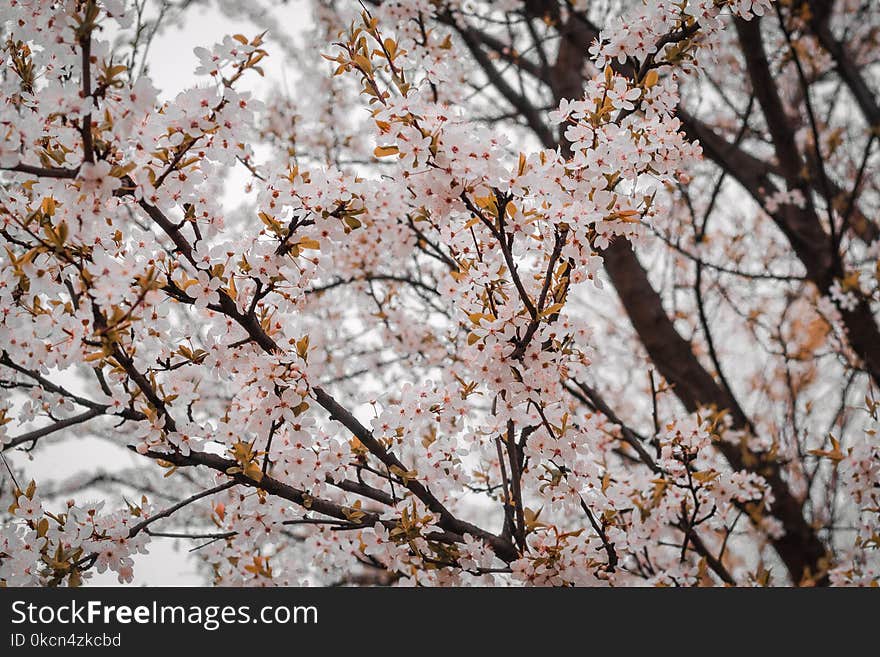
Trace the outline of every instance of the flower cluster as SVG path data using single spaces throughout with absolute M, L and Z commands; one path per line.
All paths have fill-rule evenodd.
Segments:
M 693 362 L 713 362 L 716 371 L 676 389 L 650 374 L 650 403 L 634 403 L 625 392 L 646 384 L 634 374 L 645 362 L 600 294 L 610 251 L 681 226 L 669 217 L 686 206 L 696 228 L 700 211 L 711 212 L 722 182 L 701 207 L 687 194 L 704 149 L 690 138 L 678 91 L 722 38 L 724 10 L 743 18 L 762 14 L 769 2 L 651 2 L 609 24 L 582 58 L 577 97 L 553 99 L 538 116 L 523 115 L 540 143 L 522 137 L 522 125 L 502 129 L 470 95 L 469 54 L 489 72 L 495 59 L 547 67 L 499 45 L 490 58 L 475 39 L 464 2 L 385 2 L 374 13 L 316 2 L 313 38 L 332 74 L 304 80 L 298 98 L 276 97 L 263 104 L 241 89 L 242 77 L 262 72 L 268 37 L 235 35 L 195 51 L 201 83 L 163 101 L 150 80 L 124 66 L 105 32 L 130 29 L 118 2 L 15 3 L 0 9 L 7 40 L 0 55 L 0 149 L 3 258 L 0 262 L 0 366 L 5 397 L 0 405 L 0 441 L 5 449 L 49 445 L 48 437 L 82 425 L 166 475 L 122 482 L 150 493 L 139 504 L 55 502 L 17 486 L 0 534 L 0 584 L 80 584 L 95 568 L 131 582 L 134 557 L 159 537 L 200 540 L 196 556 L 207 577 L 224 586 L 353 582 L 407 585 L 732 585 L 766 583 L 764 559 L 786 533 L 776 505 L 780 493 L 810 493 L 808 476 L 776 466 L 798 450 L 780 439 L 798 413 L 753 422 L 737 404 L 703 403 L 682 387 L 708 385 L 735 403 L 712 340 L 700 280 L 714 249 L 703 230 L 693 239 L 699 324 L 680 321 L 691 340 L 678 338 Z M 828 458 L 857 504 L 859 527 L 850 556 L 825 569 L 837 583 L 876 583 L 878 449 L 866 443 L 814 451 L 821 468 Z M 808 385 L 811 374 L 797 368 L 831 341 L 829 327 L 810 302 L 811 322 L 749 323 L 761 340 L 774 330 L 786 344 L 786 393 Z M 864 294 L 853 274 L 827 287 L 832 313 L 853 311 Z M 767 213 L 807 206 L 802 190 L 763 193 Z M 228 208 L 228 171 L 238 168 L 249 178 L 240 208 Z M 527 2 L 475 3 L 487 25 L 498 12 L 530 10 Z M 544 17 L 546 30 L 590 8 L 575 1 Z M 502 71 L 492 80 L 508 100 L 523 96 Z M 654 328 L 668 318 L 641 297 Z M 667 238 L 684 257 L 685 237 Z

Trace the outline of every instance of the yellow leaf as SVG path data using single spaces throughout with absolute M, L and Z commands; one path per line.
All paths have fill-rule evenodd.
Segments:
M 244 470 L 244 474 L 249 478 L 257 482 L 261 481 L 263 477 L 262 471 L 259 465 L 255 462 L 251 462 L 246 466 Z
M 389 146 L 377 146 L 374 150 L 374 155 L 379 158 L 397 154 L 399 153 L 398 147 L 395 145 L 391 145 Z
M 300 339 L 296 343 L 296 347 L 298 355 L 302 357 L 306 354 L 309 346 L 310 339 L 307 334 Z
M 476 197 L 475 200 L 477 206 L 483 209 L 492 209 L 493 211 L 497 208 L 496 201 L 496 197 L 491 194 L 484 196 Z
M 46 536 L 49 529 L 49 523 L 48 519 L 42 518 L 37 524 L 37 530 L 38 536 L 42 537 Z
M 555 303 L 544 310 L 541 314 L 542 317 L 547 317 L 559 312 L 563 308 L 565 304 L 563 303 Z
M 711 481 L 719 476 L 719 472 L 712 470 L 706 470 L 697 472 L 692 475 L 694 479 L 701 483 L 707 483 Z
M 114 177 L 120 178 L 134 170 L 136 168 L 136 164 L 134 162 L 130 162 L 125 165 L 121 166 L 115 166 L 111 168 L 110 175 Z
M 845 458 L 845 454 L 841 451 L 839 441 L 832 436 L 828 436 L 832 445 L 832 450 L 823 450 L 819 449 L 809 450 L 809 454 L 822 458 L 822 457 L 827 458 L 835 462 L 841 461 Z
M 359 54 L 352 58 L 352 62 L 363 71 L 368 73 L 372 71 L 372 65 L 369 59 L 365 55 Z
M 319 242 L 311 238 L 303 238 L 298 241 L 298 246 L 302 249 L 320 250 L 321 247 Z
M 88 362 L 92 362 L 104 358 L 106 355 L 104 351 L 99 351 L 85 356 L 84 361 Z

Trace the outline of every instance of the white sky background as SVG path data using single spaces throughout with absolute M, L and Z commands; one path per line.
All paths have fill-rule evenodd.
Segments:
M 230 19 L 212 4 L 208 6 L 191 8 L 183 16 L 165 24 L 164 30 L 154 38 L 149 54 L 149 76 L 159 90 L 161 99 L 170 99 L 185 88 L 209 83 L 206 79 L 192 74 L 198 63 L 192 49 L 197 46 L 210 47 L 228 34 L 241 33 L 250 38 L 264 30 L 250 21 Z M 82 436 L 54 442 L 48 450 L 34 450 L 32 461 L 14 449 L 5 455 L 13 464 L 24 468 L 27 478 L 42 482 L 62 480 L 97 467 L 107 473 L 144 463 L 143 459 L 122 449 L 114 450 L 107 441 L 88 436 L 87 430 L 82 430 Z M 198 586 L 206 582 L 196 570 L 195 560 L 186 553 L 195 543 L 190 540 L 155 538 L 149 544 L 150 555 L 135 556 L 134 585 Z M 292 64 L 270 32 L 266 37 L 265 48 L 270 55 L 262 63 L 266 76 L 262 78 L 255 74 L 246 76 L 237 88 L 251 91 L 260 99 L 275 86 L 280 85 L 288 90 L 296 77 Z M 306 3 L 302 0 L 292 0 L 273 15 L 286 32 L 281 38 L 294 40 L 307 27 L 310 17 Z M 243 199 L 243 188 L 249 174 L 241 165 L 230 173 L 226 202 L 235 208 Z M 118 584 L 115 573 L 93 574 L 88 584 L 111 586 Z M 59 378 L 58 382 L 74 390 L 82 388 L 82 381 Z M 95 491 L 85 491 L 78 498 L 95 499 Z M 108 506 L 116 507 L 123 503 L 121 499 L 108 499 Z M 253 5 L 247 0 L 238 0 L 242 7 Z

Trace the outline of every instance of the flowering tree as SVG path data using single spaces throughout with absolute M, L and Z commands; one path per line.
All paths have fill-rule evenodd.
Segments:
M 162 101 L 148 76 L 148 44 L 168 14 L 185 9 L 165 0 L 11 0 L 2 7 L 0 339 L 0 442 L 5 455 L 47 451 L 86 432 L 139 455 L 142 466 L 122 472 L 93 471 L 69 481 L 29 481 L 25 459 L 4 457 L 0 585 L 75 585 L 108 568 L 130 582 L 136 555 L 158 540 L 188 540 L 208 579 L 218 584 L 383 583 L 431 585 L 867 585 L 880 583 L 880 443 L 877 438 L 880 373 L 878 210 L 878 15 L 870 0 L 652 0 L 622 3 L 575 0 L 313 1 L 313 23 L 301 44 L 290 44 L 267 3 L 246 8 L 268 31 L 195 48 L 203 83 Z M 299 52 L 298 84 L 261 102 L 239 88 L 274 48 Z M 228 171 L 247 171 L 240 206 L 224 202 Z

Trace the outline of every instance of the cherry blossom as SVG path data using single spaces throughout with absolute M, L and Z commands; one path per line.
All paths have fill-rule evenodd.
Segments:
M 220 585 L 374 584 L 407 586 L 876 585 L 880 576 L 877 528 L 880 256 L 874 150 L 877 101 L 865 80 L 878 33 L 846 2 L 821 19 L 770 0 L 590 2 L 443 2 L 311 3 L 311 24 L 299 41 L 285 34 L 269 3 L 252 3 L 261 35 L 218 35 L 193 49 L 197 85 L 160 91 L 143 66 L 145 24 L 120 2 L 86 0 L 70 3 L 12 2 L 0 10 L 6 41 L 0 53 L 0 237 L 0 441 L 6 473 L 0 529 L 0 585 L 80 585 L 101 572 L 131 583 L 153 540 L 186 540 L 205 580 Z M 31 481 L 27 457 L 84 434 L 140 464 L 112 474 L 90 459 L 87 472 L 65 480 Z M 265 74 L 265 59 L 295 54 L 297 82 L 267 93 L 246 86 Z M 221 9 L 237 17 L 242 7 L 223 1 Z

